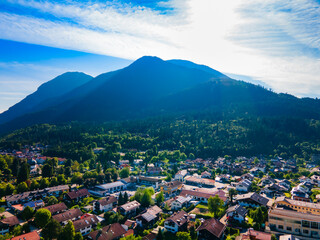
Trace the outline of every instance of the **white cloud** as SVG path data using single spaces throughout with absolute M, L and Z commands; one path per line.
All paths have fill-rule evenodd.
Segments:
M 123 4 L 113 1 L 106 4 L 77 3 L 69 1 L 69 5 L 44 1 L 10 0 L 10 3 L 22 7 L 35 9 L 46 17 L 21 15 L 13 13 L 0 12 L 0 38 L 102 54 L 131 59 L 135 59 L 143 55 L 156 55 L 165 59 L 176 58 L 182 58 L 205 64 L 224 72 L 246 75 L 261 81 L 265 82 L 277 91 L 287 92 L 303 96 L 309 95 L 320 96 L 319 65 L 320 41 L 320 16 L 318 3 L 310 0 L 285 1 L 267 0 L 222 1 L 214 0 L 177 0 L 161 3 L 175 8 L 174 13 L 166 14 L 149 8 Z

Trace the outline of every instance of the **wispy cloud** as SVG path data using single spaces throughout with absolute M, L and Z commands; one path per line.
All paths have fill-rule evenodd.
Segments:
M 227 0 L 223 1 L 213 0 L 190 0 L 144 1 L 120 1 L 115 0 L 107 1 L 63 1 L 45 0 L 41 1 L 31 0 L 6 0 L 1 3 L 7 6 L 0 11 L 0 38 L 49 46 L 102 54 L 130 59 L 135 59 L 143 55 L 156 55 L 166 59 L 173 58 L 184 58 L 208 65 L 221 71 L 248 76 L 254 79 L 265 82 L 277 91 L 287 92 L 302 96 L 320 96 L 319 66 L 320 50 L 320 17 L 319 2 L 312 0 L 281 1 L 273 0 L 247 0 L 241 1 Z M 145 6 L 138 2 L 148 2 Z

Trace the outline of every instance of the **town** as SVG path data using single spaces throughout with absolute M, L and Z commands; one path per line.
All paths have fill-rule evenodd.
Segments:
M 267 240 L 320 239 L 320 171 L 319 164 L 320 156 L 315 154 L 307 161 L 294 157 L 287 159 L 259 156 L 233 158 L 227 155 L 219 158 L 201 159 L 191 155 L 182 159 L 176 151 L 157 151 L 158 156 L 162 153 L 169 154 L 175 161 L 155 159 L 152 163 L 144 161 L 145 153 L 131 148 L 127 153 L 119 151 L 120 161 L 108 161 L 108 169 L 97 161 L 88 161 L 81 163 L 70 159 L 41 155 L 47 146 L 38 144 L 34 146 L 24 146 L 17 150 L 0 150 L 0 166 L 2 182 L 0 186 L 1 202 L 0 214 L 1 218 L 0 239 L 27 240 L 52 239 L 132 240 L 139 239 L 147 240 L 172 239 L 185 240 L 206 239 Z M 96 147 L 92 150 L 97 157 L 105 149 Z M 127 158 L 133 150 L 139 158 Z

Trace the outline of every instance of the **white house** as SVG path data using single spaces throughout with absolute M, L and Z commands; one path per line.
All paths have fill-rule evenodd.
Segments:
M 97 201 L 94 204 L 94 211 L 99 212 L 97 211 L 101 211 L 106 212 L 111 210 L 117 203 L 117 198 L 113 196 L 109 196 L 105 198 Z
M 171 209 L 174 210 L 178 210 L 184 207 L 188 207 L 188 206 L 193 199 L 193 198 L 189 196 L 185 197 L 181 196 L 176 196 L 178 197 L 175 197 L 174 201 L 172 201 L 171 205 Z
M 243 207 L 240 205 L 234 205 L 236 206 L 229 207 L 226 212 L 227 217 L 231 218 L 240 222 L 243 222 L 245 219 L 246 213 L 247 215 L 248 210 Z
M 175 174 L 175 178 L 173 179 L 180 181 L 180 182 L 184 182 L 186 175 L 187 177 L 188 171 L 186 170 L 181 170 L 179 171 Z
M 236 190 L 242 192 L 248 192 L 250 187 L 252 183 L 250 180 L 246 179 L 245 179 L 241 181 L 236 185 Z

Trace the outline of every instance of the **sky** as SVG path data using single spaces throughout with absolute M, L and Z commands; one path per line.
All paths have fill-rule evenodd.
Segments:
M 300 97 L 320 97 L 320 0 L 243 0 L 239 1 L 229 0 L 91 0 L 82 1 L 65 0 L 1 0 L 0 5 L 0 113 L 37 89 L 39 85 L 66 71 L 81 71 L 93 76 L 128 65 L 134 60 L 145 55 L 157 56 L 163 59 L 186 59 L 200 64 L 204 64 L 238 79 L 257 82 L 278 92 L 290 93 Z

